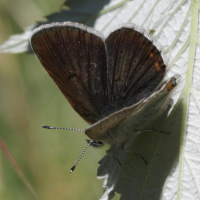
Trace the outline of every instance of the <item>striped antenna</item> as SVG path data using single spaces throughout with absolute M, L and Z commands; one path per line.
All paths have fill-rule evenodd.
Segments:
M 84 150 L 81 154 L 79 158 L 75 164 L 70 170 L 70 173 L 72 173 L 75 169 L 82 157 L 85 152 L 90 145 L 96 146 L 100 146 L 103 144 L 100 142 L 96 142 L 92 140 L 87 140 L 88 143 Z M 43 128 L 50 129 L 58 129 L 69 130 L 76 131 L 85 132 L 84 130 L 71 128 L 58 127 L 54 127 L 46 125 L 42 125 Z
M 86 146 L 84 150 L 75 164 L 70 170 L 70 173 L 72 173 L 75 169 L 77 165 L 81 159 L 83 155 L 87 149 L 87 148 L 95 141 L 91 140 L 87 143 L 89 144 Z
M 75 131 L 86 132 L 84 130 L 71 128 L 58 127 L 54 127 L 46 125 L 42 125 L 43 128 L 50 129 L 59 129 L 68 130 Z

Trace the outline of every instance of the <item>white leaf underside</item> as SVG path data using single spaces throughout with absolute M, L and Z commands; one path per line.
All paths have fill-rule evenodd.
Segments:
M 95 28 L 106 35 L 115 27 L 122 23 L 133 23 L 151 32 L 155 31 L 153 35 L 162 47 L 168 59 L 168 72 L 166 78 L 176 74 L 181 75 L 181 80 L 172 97 L 175 102 L 171 113 L 166 120 L 165 111 L 158 119 L 148 125 L 144 125 L 144 129 L 152 129 L 165 131 L 171 133 L 168 135 L 156 132 L 143 132 L 134 142 L 132 148 L 132 153 L 125 152 L 118 147 L 115 147 L 100 161 L 101 165 L 98 171 L 98 176 L 102 177 L 106 177 L 104 184 L 105 189 L 104 194 L 101 199 L 111 199 L 116 191 L 121 194 L 121 199 L 164 199 L 168 200 L 177 199 L 200 199 L 200 180 L 199 176 L 200 160 L 200 96 L 200 54 L 199 24 L 198 20 L 199 16 L 199 1 L 166 1 L 113 1 L 103 10 L 109 10 L 109 12 L 99 17 L 96 22 Z M 117 4 L 123 2 L 122 6 L 117 9 L 113 9 Z M 142 156 L 147 162 L 146 166 L 144 162 L 139 156 Z

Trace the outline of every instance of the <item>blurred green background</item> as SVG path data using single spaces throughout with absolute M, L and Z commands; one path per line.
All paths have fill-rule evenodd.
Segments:
M 87 138 L 83 133 L 70 131 L 58 130 L 49 130 L 40 128 L 43 124 L 55 126 L 67 127 L 85 129 L 88 125 L 70 106 L 65 98 L 44 70 L 39 62 L 33 54 L 0 54 L 0 135 L 5 144 L 39 197 L 39 199 L 58 200 L 66 199 L 73 200 L 77 199 L 86 200 L 90 200 L 99 199 L 103 191 L 101 187 L 103 180 L 95 181 L 98 166 L 98 162 L 103 156 L 108 147 L 99 149 L 89 148 L 76 169 L 71 175 L 69 171 L 80 155 L 86 145 L 85 139 Z M 62 0 L 0 0 L 0 44 L 7 40 L 10 35 L 22 33 L 24 28 L 38 21 L 44 20 L 43 16 L 47 15 L 59 10 L 63 2 Z M 0 156 L 0 199 L 7 200 L 25 200 L 34 199 L 31 195 L 2 151 Z

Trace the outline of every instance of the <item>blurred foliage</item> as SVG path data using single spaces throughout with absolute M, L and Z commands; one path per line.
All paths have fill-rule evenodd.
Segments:
M 97 149 L 89 148 L 74 173 L 70 174 L 69 170 L 76 161 L 86 145 L 85 139 L 87 138 L 84 133 L 60 130 L 48 130 L 40 128 L 43 124 L 84 129 L 88 126 L 71 107 L 67 101 L 44 70 L 39 62 L 33 54 L 21 54 L 17 55 L 5 54 L 0 54 L 0 121 L 1 129 L 0 136 L 30 183 L 33 187 L 39 199 L 46 199 L 50 200 L 61 199 L 68 199 L 72 200 L 83 199 L 99 199 L 102 193 L 101 185 L 103 181 L 95 181 L 96 173 L 98 162 L 105 153 L 105 149 Z M 60 7 L 64 2 L 51 0 L 42 1 L 38 0 L 0 0 L 0 44 L 7 40 L 10 35 L 22 32 L 24 27 L 34 24 L 35 22 L 44 20 L 43 16 L 48 15 L 52 12 L 59 11 Z M 28 200 L 33 198 L 9 162 L 6 156 L 1 152 L 0 167 L 0 199 L 9 200 Z

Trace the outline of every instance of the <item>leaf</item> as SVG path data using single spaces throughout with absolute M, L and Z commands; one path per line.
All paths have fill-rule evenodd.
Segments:
M 170 105 L 168 104 L 154 120 L 149 120 L 148 125 L 144 125 L 143 128 L 149 130 L 151 128 L 158 130 L 163 130 L 167 133 L 159 133 L 159 131 L 143 131 L 133 142 L 130 152 L 126 152 L 119 147 L 113 147 L 100 162 L 101 165 L 98 170 L 98 178 L 100 179 L 106 176 L 107 177 L 105 183 L 106 187 L 102 199 L 112 199 L 114 192 L 115 191 L 121 194 L 121 199 L 146 199 L 151 200 L 159 199 L 165 181 L 172 167 L 176 160 L 179 151 L 181 122 L 182 105 L 181 101 L 175 110 L 174 109 L 170 116 L 167 116 L 168 110 Z M 106 195 L 112 195 L 109 197 Z
M 43 22 L 38 22 L 37 24 L 30 26 L 26 28 L 24 33 L 16 35 L 10 36 L 10 38 L 0 46 L 0 52 L 9 53 L 13 53 L 32 52 L 32 50 L 29 43 L 29 38 L 32 30 L 42 24 L 47 24 L 53 22 L 62 22 L 67 21 L 80 22 L 85 24 L 89 26 L 93 26 L 96 18 L 101 14 L 101 12 L 102 8 L 111 0 L 103 0 L 99 1 L 89 0 L 69 0 L 64 3 L 64 5 L 68 7 L 70 9 L 64 9 L 59 12 L 54 13 L 48 16 L 46 16 L 47 21 Z
M 25 29 L 24 33 L 10 36 L 8 40 L 3 43 L 0 47 L 0 53 L 22 53 L 27 51 L 31 51 L 28 49 L 30 48 L 29 41 L 29 37 L 31 33 L 35 26 L 33 24 Z
M 165 1 L 155 1 L 129 2 L 121 8 L 112 12 L 113 16 L 109 20 L 108 16 L 101 16 L 98 21 L 101 30 L 107 33 L 113 25 L 119 24 L 123 22 L 132 22 L 144 28 L 152 34 L 162 46 L 168 60 L 168 69 L 167 78 L 173 74 L 177 74 L 181 75 L 179 86 L 173 96 L 175 108 L 168 117 L 160 117 L 154 122 L 150 124 L 153 129 L 160 130 L 164 129 L 171 134 L 166 142 L 165 140 L 167 136 L 159 133 L 142 133 L 134 142 L 132 147 L 135 154 L 128 155 L 116 146 L 100 161 L 100 165 L 97 176 L 106 177 L 104 184 L 105 191 L 101 199 L 111 199 L 114 195 L 114 191 L 121 193 L 121 199 L 189 199 L 200 199 L 200 194 L 199 190 L 200 182 L 198 176 L 199 161 L 200 153 L 199 135 L 200 129 L 200 101 L 199 103 L 200 95 L 200 72 L 199 68 L 200 64 L 199 55 L 199 47 L 200 41 L 198 36 L 199 24 L 198 20 L 199 10 L 199 1 L 173 1 L 169 2 Z M 147 166 L 145 166 L 141 158 L 137 154 L 147 159 Z M 174 164 L 177 154 L 179 155 L 176 164 Z M 121 163 L 121 167 L 117 161 L 118 159 Z M 131 12 L 127 12 L 131 8 Z M 96 27 L 98 30 L 98 23 Z

